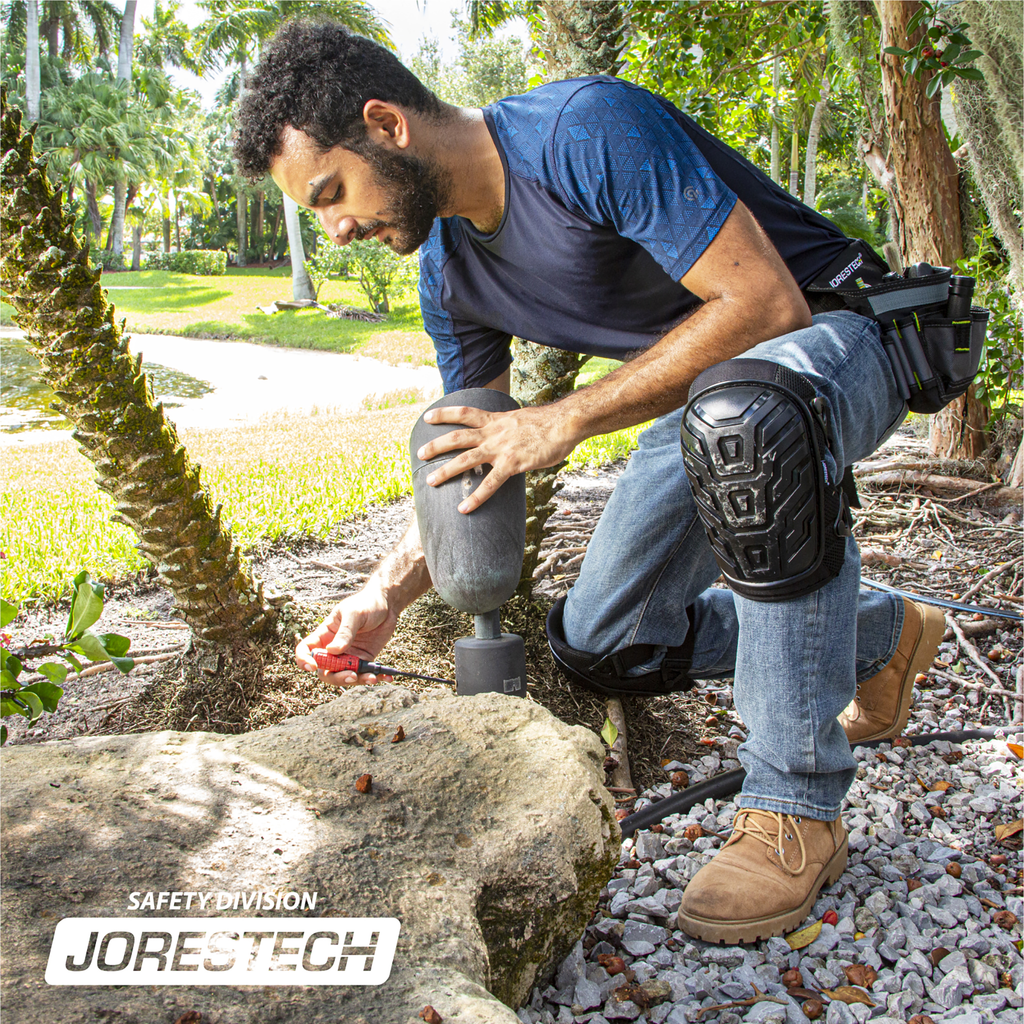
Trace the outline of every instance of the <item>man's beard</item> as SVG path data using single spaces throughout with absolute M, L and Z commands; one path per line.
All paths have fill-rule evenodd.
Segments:
M 393 153 L 376 144 L 370 144 L 357 153 L 368 162 L 375 171 L 376 183 L 385 196 L 388 219 L 374 221 L 357 228 L 355 239 L 363 239 L 384 227 L 392 229 L 389 245 L 399 255 L 411 254 L 423 244 L 429 235 L 439 210 L 449 206 L 452 189 L 451 175 L 434 164 L 412 155 Z

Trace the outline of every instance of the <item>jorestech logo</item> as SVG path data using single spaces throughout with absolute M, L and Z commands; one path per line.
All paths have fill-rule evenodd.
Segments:
M 51 985 L 381 985 L 390 975 L 401 924 L 396 918 L 184 918 L 134 918 L 67 918 L 57 923 L 44 979 Z
M 837 287 L 863 265 L 863 254 L 858 254 L 855 259 L 835 276 L 830 282 L 830 286 L 834 288 Z

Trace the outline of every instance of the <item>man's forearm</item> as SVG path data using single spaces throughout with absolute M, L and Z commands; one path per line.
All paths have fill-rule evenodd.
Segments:
M 430 589 L 432 585 L 423 550 L 417 521 L 414 515 L 410 525 L 404 536 L 373 572 L 367 582 L 368 586 L 375 583 L 380 587 L 390 609 L 398 614 Z
M 706 303 L 652 347 L 593 384 L 579 390 L 557 403 L 576 444 L 594 435 L 608 433 L 661 416 L 683 405 L 693 379 L 705 369 L 721 361 L 738 356 L 759 343 L 809 324 L 798 317 L 783 318 L 784 327 L 780 330 L 778 316 L 752 318 L 750 307 L 717 299 Z

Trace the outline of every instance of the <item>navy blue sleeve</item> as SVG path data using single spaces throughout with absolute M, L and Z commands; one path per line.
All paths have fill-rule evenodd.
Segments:
M 716 235 L 736 203 L 736 195 L 721 181 L 697 147 L 651 93 L 627 83 L 604 79 L 588 83 L 575 92 L 564 105 L 552 137 L 550 159 L 564 202 L 594 222 L 605 224 L 644 247 L 673 279 L 679 281 L 691 268 Z
M 453 235 L 454 225 L 444 220 L 437 220 L 427 242 L 420 248 L 420 272 L 419 295 L 425 330 L 433 341 L 445 394 L 462 389 L 485 386 L 502 374 L 512 363 L 510 334 L 462 320 L 456 320 L 443 307 L 444 265 L 457 243 Z

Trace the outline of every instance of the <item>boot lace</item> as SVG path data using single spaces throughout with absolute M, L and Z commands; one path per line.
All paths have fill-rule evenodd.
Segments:
M 733 825 L 733 832 L 725 846 L 729 845 L 746 835 L 766 845 L 776 853 L 783 869 L 792 876 L 799 876 L 804 870 L 807 863 L 807 856 L 804 842 L 799 826 L 802 818 L 776 812 L 750 808 L 741 808 L 736 814 Z M 786 862 L 783 838 L 790 841 L 796 838 L 800 854 L 800 864 L 795 870 Z M 763 817 L 771 821 L 771 825 L 767 828 L 758 818 Z

